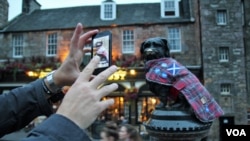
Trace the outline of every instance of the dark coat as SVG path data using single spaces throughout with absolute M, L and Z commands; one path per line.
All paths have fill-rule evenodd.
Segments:
M 0 137 L 23 128 L 24 127 L 29 124 L 32 120 L 38 116 L 44 115 L 48 117 L 44 122 L 32 130 L 29 134 L 27 138 L 23 139 L 25 141 L 41 140 L 42 141 L 61 141 L 68 140 L 77 141 L 90 140 L 86 133 L 82 130 L 74 123 L 68 119 L 62 116 L 55 114 L 50 116 L 53 112 L 51 106 L 45 97 L 45 93 L 42 86 L 42 79 L 39 79 L 27 85 L 12 90 L 8 93 L 0 94 L 0 114 L 1 112 L 0 119 Z

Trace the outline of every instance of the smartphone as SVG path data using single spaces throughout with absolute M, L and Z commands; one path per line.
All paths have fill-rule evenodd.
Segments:
M 109 67 L 111 66 L 111 62 L 112 58 L 111 59 L 112 47 L 112 33 L 110 31 L 106 30 L 98 33 L 92 37 L 92 43 L 91 54 L 91 58 L 92 58 L 96 55 L 98 55 L 100 57 L 100 61 L 93 73 L 95 75 L 96 75 L 103 71 Z

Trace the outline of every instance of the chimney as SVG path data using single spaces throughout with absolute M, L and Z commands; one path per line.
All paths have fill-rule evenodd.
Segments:
M 9 4 L 7 0 L 0 0 L 0 30 L 6 23 L 7 25 L 8 19 L 8 12 Z
M 41 7 L 41 5 L 35 0 L 23 0 L 22 7 L 22 13 L 30 14 L 31 13 L 35 10 L 42 8 Z

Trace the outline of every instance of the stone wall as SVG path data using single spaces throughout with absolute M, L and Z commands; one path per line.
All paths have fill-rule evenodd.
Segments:
M 6 23 L 7 25 L 8 19 L 8 11 L 9 5 L 7 0 L 0 0 L 0 30 Z
M 250 1 L 248 0 L 244 0 L 244 23 L 245 21 L 243 28 L 244 26 L 244 39 L 246 55 L 245 54 L 246 60 L 246 64 L 247 84 L 248 94 L 247 92 L 248 98 L 248 108 L 250 113 L 250 91 L 249 93 L 250 87 L 250 14 L 249 16 L 250 10 Z
M 200 0 L 201 19 L 202 47 L 203 65 L 204 71 L 205 85 L 218 102 L 222 107 L 225 112 L 225 116 L 231 116 L 231 115 L 235 117 L 235 124 L 247 124 L 247 93 L 246 84 L 245 53 L 243 40 L 242 13 L 242 6 L 240 1 L 230 0 L 220 0 L 206 1 Z M 227 25 L 217 25 L 216 18 L 217 10 L 226 10 L 227 14 Z M 219 47 L 229 47 L 229 62 L 219 62 Z M 231 85 L 230 95 L 221 95 L 221 84 L 226 83 Z M 211 132 L 212 139 L 218 139 L 219 135 L 218 128 L 219 124 L 217 120 L 214 124 L 213 130 Z

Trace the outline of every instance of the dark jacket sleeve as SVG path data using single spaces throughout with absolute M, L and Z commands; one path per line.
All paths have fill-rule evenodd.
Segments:
M 52 115 L 40 124 L 35 128 L 28 134 L 27 138 L 26 138 L 21 141 L 91 141 L 87 134 L 74 123 L 65 117 L 57 114 L 53 114 L 55 115 Z
M 1 112 L 0 121 L 0 138 L 4 135 L 25 127 L 25 126 L 38 116 L 43 115 L 48 116 L 52 114 L 53 113 L 51 105 L 49 103 L 45 97 L 45 93 L 42 86 L 42 79 L 39 79 L 26 85 L 12 90 L 8 93 L 2 94 L 0 96 L 0 114 Z

